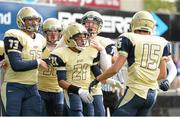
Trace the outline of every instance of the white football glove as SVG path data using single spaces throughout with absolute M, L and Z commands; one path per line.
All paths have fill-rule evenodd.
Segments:
M 106 80 L 106 83 L 110 85 L 111 86 L 113 91 L 117 90 L 116 89 L 120 90 L 120 91 L 124 89 L 124 86 L 118 81 L 111 78 L 110 78 Z
M 80 97 L 81 97 L 82 100 L 86 103 L 92 103 L 93 102 L 93 98 L 92 95 L 90 95 L 88 91 L 86 91 L 81 88 L 80 88 L 78 92 Z

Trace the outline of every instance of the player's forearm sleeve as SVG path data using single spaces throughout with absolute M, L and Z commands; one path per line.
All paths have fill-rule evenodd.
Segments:
M 175 78 L 177 74 L 177 70 L 175 65 L 172 59 L 170 59 L 167 63 L 167 68 L 169 72 L 168 71 L 167 80 L 169 81 L 170 85 L 174 79 Z
M 100 50 L 100 66 L 103 71 L 104 71 L 112 65 L 112 63 L 111 60 L 112 62 L 111 57 L 107 57 L 109 56 L 106 52 L 104 48 L 101 52 Z
M 62 80 L 66 80 L 66 70 L 57 70 L 57 73 L 58 81 Z
M 38 63 L 37 60 L 26 60 L 28 61 L 22 60 L 21 55 L 17 52 L 10 52 L 9 51 L 8 56 L 10 63 L 11 66 L 14 71 L 19 72 L 31 70 L 36 69 L 38 67 Z
M 99 65 L 96 64 L 96 65 L 91 66 L 91 70 L 95 77 L 99 76 L 101 73 L 101 71 Z

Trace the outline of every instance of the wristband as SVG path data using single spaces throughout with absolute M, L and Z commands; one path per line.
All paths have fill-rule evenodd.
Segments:
M 80 87 L 78 87 L 74 85 L 71 84 L 68 88 L 67 92 L 68 90 L 68 93 L 73 93 L 79 95 L 78 90 L 79 92 Z

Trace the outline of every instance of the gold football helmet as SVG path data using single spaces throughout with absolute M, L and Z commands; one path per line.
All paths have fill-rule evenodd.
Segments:
M 84 25 L 87 20 L 91 20 L 97 22 L 98 28 L 96 32 L 96 33 L 100 33 L 103 26 L 103 22 L 102 15 L 99 13 L 95 11 L 89 11 L 85 13 L 82 18 L 82 24 Z
M 42 27 L 44 35 L 46 36 L 47 40 L 50 44 L 56 44 L 56 40 L 57 41 L 61 38 L 62 34 L 62 32 L 63 28 L 61 23 L 58 19 L 54 18 L 50 18 L 46 19 L 43 23 Z M 50 34 L 48 32 L 55 32 Z M 50 37 L 52 38 L 49 38 Z M 56 39 L 53 39 L 54 38 Z
M 145 11 L 140 11 L 136 13 L 133 17 L 131 23 L 131 29 L 133 33 L 135 30 L 140 30 L 150 32 L 152 34 L 156 23 L 153 17 L 149 12 Z
M 45 20 L 43 24 L 43 32 L 47 31 L 48 30 L 59 30 L 61 33 L 62 29 L 62 25 L 58 19 L 54 18 L 49 18 Z
M 85 46 L 89 46 L 87 42 L 88 42 L 88 33 L 86 29 L 82 24 L 76 23 L 70 23 L 66 28 L 66 30 L 65 28 L 63 32 L 63 36 L 65 43 L 69 46 L 67 47 L 75 48 L 80 51 L 81 51 L 83 50 Z M 77 36 L 82 35 L 85 37 L 79 37 L 82 38 L 86 38 L 81 41 L 83 41 L 81 45 L 77 43 L 78 39 L 77 41 L 76 37 L 80 38 Z
M 29 30 L 27 31 L 37 32 L 42 21 L 42 17 L 41 16 L 36 10 L 31 7 L 24 7 L 22 8 L 21 8 L 17 14 L 16 18 L 16 22 L 19 28 L 22 29 Z M 32 18 L 39 19 L 39 23 L 38 25 L 34 25 L 26 26 L 24 20 L 27 19 L 34 19 Z

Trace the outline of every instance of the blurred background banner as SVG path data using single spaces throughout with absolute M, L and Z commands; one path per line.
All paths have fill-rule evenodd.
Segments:
M 28 3 L 32 4 L 37 3 L 38 0 L 23 0 L 24 3 Z
M 120 11 L 109 9 L 99 9 L 83 7 L 71 6 L 64 6 L 60 5 L 59 7 L 58 5 L 58 19 L 66 24 L 69 22 L 74 21 L 80 22 L 80 20 L 83 14 L 88 11 L 93 10 L 97 11 L 103 15 L 103 19 L 104 23 L 103 26 L 102 31 L 100 34 L 100 35 L 111 38 L 112 39 L 116 39 L 121 33 L 129 31 L 130 23 L 132 19 L 132 17 L 135 12 L 124 11 Z M 166 14 L 159 14 L 161 13 L 155 14 L 153 11 L 152 14 L 156 17 L 157 27 L 157 32 L 155 32 L 157 35 L 165 37 L 167 40 L 171 40 L 171 33 L 169 29 L 169 27 L 171 27 L 170 15 Z M 75 9 L 77 10 L 74 10 Z M 179 37 L 180 39 L 180 36 Z
M 129 24 L 132 18 L 131 18 L 134 13 L 130 12 L 117 11 L 104 9 L 103 10 L 91 8 L 82 7 L 72 6 L 59 6 L 58 9 L 58 19 L 64 23 L 64 24 L 68 24 L 66 23 L 74 21 L 80 22 L 80 20 L 85 12 L 92 10 L 98 11 L 98 12 L 102 14 L 104 23 L 103 25 L 102 32 L 103 33 L 99 34 L 109 38 L 114 39 L 118 37 L 121 33 L 126 32 L 127 32 L 129 28 Z M 77 10 L 72 10 L 75 9 Z
M 101 8 L 108 9 L 119 10 L 120 8 L 120 1 L 118 0 L 56 0 L 56 4 L 64 6 L 81 6 L 95 8 Z
M 16 21 L 16 17 L 17 13 L 19 10 L 20 9 L 25 6 L 30 6 L 34 8 L 42 15 L 43 19 L 45 19 L 49 17 L 57 17 L 57 10 L 55 6 L 45 5 L 25 4 L 20 3 L 6 2 L 0 2 L 0 39 L 4 39 L 3 38 L 4 31 L 5 32 L 9 29 L 13 28 L 17 28 Z
M 110 0 L 108 0 L 103 2 L 98 2 L 95 0 L 73 0 L 75 1 L 67 0 L 57 0 L 56 3 L 58 4 L 33 4 L 14 2 L 0 2 L 0 39 L 3 39 L 3 36 L 4 32 L 11 28 L 17 28 L 16 23 L 16 15 L 19 9 L 23 7 L 24 6 L 30 6 L 34 8 L 42 15 L 43 19 L 50 18 L 48 17 L 53 17 L 57 18 L 61 21 L 66 25 L 67 23 L 71 21 L 75 21 L 80 22 L 82 15 L 86 12 L 90 10 L 94 10 L 100 12 L 103 16 L 104 23 L 101 35 L 112 39 L 116 39 L 121 33 L 130 31 L 129 30 L 130 24 L 132 17 L 135 12 L 131 11 L 126 11 L 118 10 L 116 9 L 116 5 L 113 3 L 117 2 L 117 0 L 113 0 L 113 2 L 106 2 Z M 160 36 L 164 37 L 169 41 L 180 41 L 180 16 L 179 14 L 175 14 L 159 13 L 152 12 L 156 18 L 157 20 L 157 30 L 156 34 Z M 120 2 L 118 2 L 118 6 L 117 4 L 118 9 L 120 9 Z M 93 7 L 90 6 L 92 5 Z

